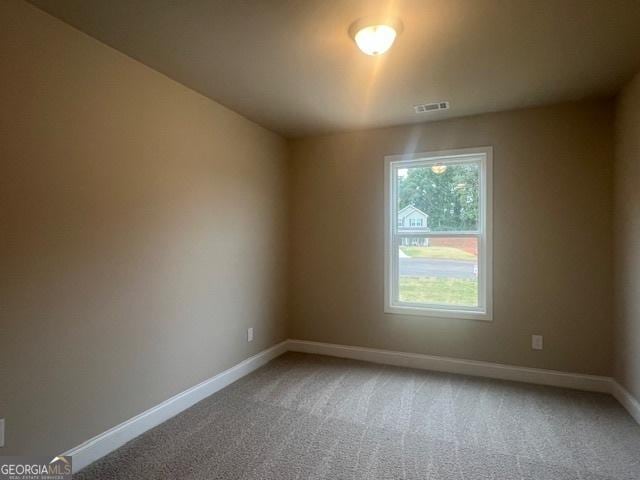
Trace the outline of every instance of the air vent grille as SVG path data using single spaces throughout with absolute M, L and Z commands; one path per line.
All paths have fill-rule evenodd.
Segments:
M 441 110 L 445 110 L 449 109 L 449 102 L 444 101 L 440 102 L 425 104 L 419 104 L 414 106 L 415 113 L 424 113 Z

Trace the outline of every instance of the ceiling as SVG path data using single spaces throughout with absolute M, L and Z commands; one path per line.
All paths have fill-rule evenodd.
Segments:
M 612 94 L 640 68 L 640 0 L 185 0 L 32 0 L 33 4 L 111 46 L 274 131 L 289 137 L 432 120 Z M 350 24 L 361 17 L 382 14 L 399 16 L 405 28 L 390 51 L 381 57 L 369 57 L 359 51 L 347 33 Z M 452 103 L 449 111 L 415 114 L 412 105 L 446 100 Z

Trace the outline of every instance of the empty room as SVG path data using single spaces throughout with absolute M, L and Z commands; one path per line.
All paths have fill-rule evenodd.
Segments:
M 0 480 L 290 479 L 491 480 L 640 480 L 640 0 L 0 0 Z

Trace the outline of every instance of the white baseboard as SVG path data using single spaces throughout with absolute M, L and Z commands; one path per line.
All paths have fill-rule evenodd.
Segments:
M 569 373 L 558 371 L 507 365 L 494 363 L 437 356 L 341 345 L 289 339 L 288 344 L 288 350 L 293 351 L 326 355 L 405 367 L 514 381 L 607 393 L 612 393 L 612 379 L 609 377 Z
M 626 409 L 635 420 L 640 424 L 640 402 L 628 391 L 621 385 L 617 381 L 613 380 L 612 383 L 612 394 Z
M 284 341 L 251 357 L 207 380 L 180 393 L 120 424 L 67 451 L 61 455 L 69 455 L 73 457 L 73 470 L 76 472 L 98 459 L 115 450 L 129 441 L 150 429 L 162 423 L 210 395 L 218 391 L 267 363 L 287 351 L 288 341 Z

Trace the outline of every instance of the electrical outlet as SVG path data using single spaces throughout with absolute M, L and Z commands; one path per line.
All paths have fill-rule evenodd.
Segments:
M 531 346 L 533 350 L 543 350 L 543 336 L 541 335 L 532 335 L 531 340 Z
M 6 419 L 2 418 L 0 420 L 0 447 L 4 447 L 5 443 L 5 420 Z
M 253 327 L 249 328 L 248 327 L 247 334 L 247 340 L 248 342 L 252 342 L 254 337 Z

